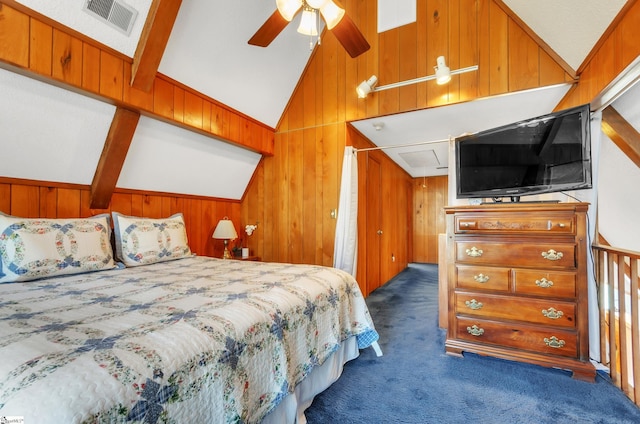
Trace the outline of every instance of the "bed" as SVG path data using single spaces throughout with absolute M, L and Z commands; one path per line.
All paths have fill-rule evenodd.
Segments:
M 329 267 L 226 260 L 195 256 L 189 251 L 183 219 L 179 214 L 163 221 L 113 214 L 117 259 L 110 258 L 110 217 L 95 217 L 79 220 L 28 220 L 0 215 L 0 377 L 0 417 L 23 417 L 27 423 L 123 423 L 127 422 L 218 423 L 304 422 L 303 412 L 315 395 L 338 377 L 345 362 L 357 357 L 359 350 L 375 344 L 378 337 L 358 285 L 348 273 Z M 53 243 L 46 261 L 32 246 Z M 40 235 L 46 235 L 50 240 L 43 244 Z

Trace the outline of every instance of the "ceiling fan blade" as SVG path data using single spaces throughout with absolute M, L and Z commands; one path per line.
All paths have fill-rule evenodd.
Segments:
M 366 39 L 349 16 L 345 14 L 340 21 L 331 31 L 342 45 L 350 56 L 354 58 L 369 50 L 370 46 Z
M 251 38 L 248 42 L 248 44 L 263 47 L 267 47 L 279 34 L 287 25 L 289 22 L 282 17 L 282 16 L 277 9 L 258 30 Z

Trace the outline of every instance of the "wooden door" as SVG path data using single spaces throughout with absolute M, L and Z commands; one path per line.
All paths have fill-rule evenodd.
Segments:
M 367 226 L 366 230 L 367 256 L 366 264 L 367 272 L 367 279 L 366 286 L 367 295 L 377 288 L 381 286 L 381 274 L 380 270 L 381 256 L 381 242 L 384 235 L 382 231 L 381 176 L 381 167 L 380 162 L 374 159 L 369 155 L 367 162 L 367 199 L 366 206 Z

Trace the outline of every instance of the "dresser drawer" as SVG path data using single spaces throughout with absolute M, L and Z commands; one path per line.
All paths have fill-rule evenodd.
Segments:
M 514 269 L 515 292 L 521 294 L 528 294 L 549 297 L 555 297 L 576 298 L 576 272 L 549 272 L 533 270 Z
M 547 243 L 540 241 L 536 243 L 511 241 L 505 242 L 492 242 L 483 240 L 465 241 L 455 242 L 455 255 L 457 263 L 484 265 L 508 265 L 512 264 L 521 267 L 552 268 L 574 268 L 576 264 L 575 259 L 576 244 L 562 243 Z
M 455 233 L 483 233 L 506 234 L 575 234 L 576 228 L 575 216 L 571 213 L 561 213 L 553 215 L 537 216 L 530 213 L 516 213 L 507 214 L 501 213 L 465 214 L 456 215 L 454 225 Z
M 470 315 L 499 320 L 512 320 L 552 326 L 575 328 L 575 318 L 576 308 L 574 303 L 568 302 L 520 297 L 493 295 L 477 293 L 456 292 L 455 299 L 456 315 Z
M 576 333 L 570 331 L 540 327 L 497 322 L 487 320 L 468 318 L 457 318 L 456 323 L 457 338 L 476 343 L 496 345 L 525 350 L 540 353 L 569 357 L 576 357 L 578 352 L 578 338 Z
M 464 266 L 456 266 L 456 271 L 457 287 L 466 289 L 500 291 L 509 291 L 509 284 L 510 268 L 490 267 Z

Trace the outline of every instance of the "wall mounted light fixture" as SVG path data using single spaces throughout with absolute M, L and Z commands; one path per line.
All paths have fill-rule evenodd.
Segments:
M 369 78 L 358 85 L 356 89 L 359 98 L 365 98 L 370 92 L 376 92 L 431 80 L 435 80 L 440 85 L 448 83 L 451 79 L 451 76 L 477 70 L 478 66 L 476 65 L 452 71 L 446 65 L 444 56 L 439 56 L 437 59 L 437 64 L 434 68 L 436 73 L 432 75 L 394 83 L 377 87 L 378 78 L 374 75 Z

